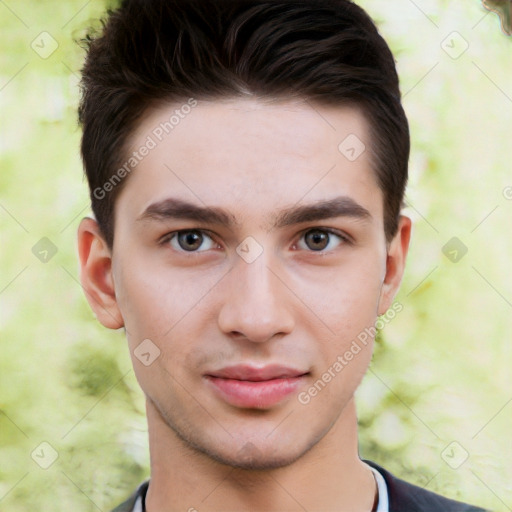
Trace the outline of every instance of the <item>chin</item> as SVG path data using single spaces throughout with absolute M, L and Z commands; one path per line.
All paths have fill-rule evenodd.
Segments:
M 254 425 L 249 428 L 232 429 L 228 436 L 226 429 L 216 429 L 204 428 L 199 421 L 193 422 L 175 421 L 181 416 L 169 413 L 169 408 L 156 408 L 165 425 L 182 443 L 183 447 L 191 452 L 194 457 L 204 456 L 223 465 L 244 470 L 263 471 L 281 468 L 291 465 L 303 456 L 321 440 L 331 425 L 318 429 L 312 428 L 305 430 L 303 424 L 300 428 L 296 426 L 283 431 L 280 435 L 274 431 L 266 432 Z
M 248 442 L 237 453 L 224 453 L 220 450 L 216 449 L 210 449 L 207 447 L 195 447 L 215 461 L 224 465 L 244 470 L 259 471 L 273 470 L 291 465 L 305 453 L 303 451 L 296 453 L 277 453 L 276 447 L 268 447 L 263 451 L 253 444 Z
M 197 454 L 201 454 L 221 464 L 231 467 L 245 470 L 262 471 L 280 468 L 291 465 L 316 444 L 316 440 L 306 443 L 283 444 L 283 439 L 276 436 L 271 440 L 267 439 L 256 439 L 249 441 L 235 437 L 227 442 L 223 442 L 204 435 L 199 436 L 173 428 L 175 433 L 188 448 Z
M 216 459 L 217 461 L 240 469 L 251 470 L 268 470 L 280 468 L 288 466 L 292 464 L 304 454 L 304 450 L 297 451 L 297 448 L 287 450 L 283 447 L 278 451 L 275 446 L 265 446 L 264 450 L 259 448 L 252 443 L 248 442 L 236 453 L 230 456 Z M 279 439 L 274 442 L 278 443 Z

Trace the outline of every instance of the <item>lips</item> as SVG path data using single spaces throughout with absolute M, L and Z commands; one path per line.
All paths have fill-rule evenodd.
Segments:
M 264 409 L 277 405 L 299 389 L 309 372 L 281 365 L 270 365 L 262 367 L 247 365 L 238 365 L 221 369 L 205 375 L 205 380 L 217 397 L 231 405 L 241 408 Z

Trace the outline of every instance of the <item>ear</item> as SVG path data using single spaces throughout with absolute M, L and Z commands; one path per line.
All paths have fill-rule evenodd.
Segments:
M 116 329 L 123 327 L 124 321 L 118 307 L 115 292 L 115 287 L 112 272 L 112 256 L 111 251 L 104 239 L 97 222 L 91 218 L 83 218 L 78 229 L 78 249 L 80 265 L 80 280 L 88 301 L 98 320 L 107 328 Z
M 406 258 L 408 251 L 411 233 L 411 218 L 404 216 L 400 216 L 397 233 L 389 244 L 387 252 L 386 268 L 386 272 L 382 286 L 379 302 L 378 315 L 384 314 L 389 308 L 399 288 L 401 282 L 405 267 Z

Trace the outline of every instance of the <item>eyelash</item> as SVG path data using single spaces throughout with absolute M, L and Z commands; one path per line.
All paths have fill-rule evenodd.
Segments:
M 309 228 L 299 233 L 299 240 L 303 238 L 308 232 L 315 231 L 323 232 L 337 237 L 341 240 L 340 244 L 353 245 L 353 240 L 345 234 L 331 228 L 315 227 Z M 190 228 L 171 232 L 165 235 L 160 239 L 159 244 L 164 245 L 168 244 L 174 237 L 182 233 L 197 232 L 207 236 L 215 243 L 215 235 L 208 230 L 195 228 Z M 182 249 L 176 251 L 190 255 L 195 254 L 197 255 L 207 251 L 206 250 L 200 251 L 199 250 L 193 251 L 187 251 Z M 310 253 L 327 254 L 333 250 L 328 251 L 322 250 L 319 251 L 309 250 Z

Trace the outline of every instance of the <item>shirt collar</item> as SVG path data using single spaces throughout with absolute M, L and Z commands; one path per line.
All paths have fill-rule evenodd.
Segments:
M 389 512 L 389 502 L 388 491 L 386 483 L 383 477 L 380 472 L 373 467 L 369 466 L 373 474 L 377 484 L 378 500 L 378 504 L 377 508 L 374 512 Z M 143 498 L 141 494 L 139 494 L 133 507 L 132 512 L 144 512 L 145 508 L 143 504 Z
M 373 467 L 369 466 L 373 473 L 377 484 L 378 498 L 378 504 L 377 508 L 375 512 L 389 512 L 389 499 L 387 485 L 383 477 L 380 472 Z

